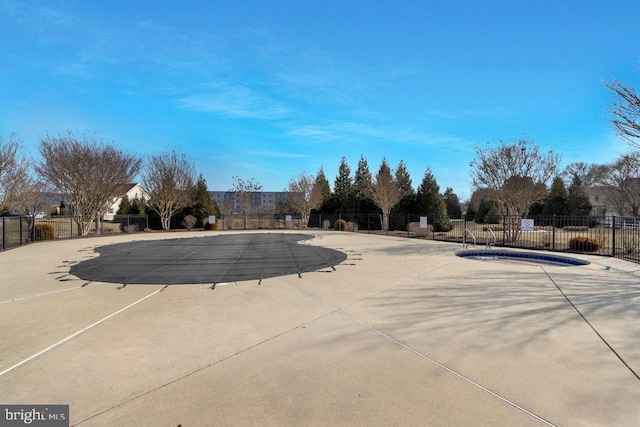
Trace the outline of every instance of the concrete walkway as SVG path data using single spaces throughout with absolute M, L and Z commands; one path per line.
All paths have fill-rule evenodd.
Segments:
M 0 404 L 70 404 L 71 425 L 91 426 L 326 425 L 640 425 L 640 275 L 638 266 L 609 258 L 583 257 L 593 264 L 579 267 L 562 267 L 510 262 L 487 262 L 455 257 L 461 245 L 364 234 L 310 231 L 317 236 L 300 244 L 328 247 L 347 253 L 347 260 L 332 269 L 266 279 L 233 283 L 210 290 L 206 284 L 181 286 L 120 285 L 80 280 L 68 274 L 71 265 L 97 255 L 94 247 L 131 240 L 212 236 L 218 232 L 134 235 L 40 243 L 0 253 Z

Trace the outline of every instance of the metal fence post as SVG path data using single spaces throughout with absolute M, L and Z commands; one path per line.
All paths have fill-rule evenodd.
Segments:
M 556 251 L 556 214 L 553 214 L 552 223 L 552 250 Z
M 504 214 L 502 217 L 502 235 L 503 237 L 502 246 L 505 246 L 506 242 L 506 224 L 507 218 Z
M 616 255 L 616 218 L 614 215 L 612 218 L 612 257 L 615 257 Z
M 407 232 L 407 236 L 409 239 L 410 235 L 410 226 L 409 228 L 410 220 L 410 216 L 408 212 L 407 214 L 407 220 L 406 224 Z

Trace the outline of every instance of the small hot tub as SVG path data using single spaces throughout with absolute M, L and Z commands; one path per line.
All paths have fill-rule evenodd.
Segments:
M 590 264 L 587 260 L 552 254 L 543 254 L 527 252 L 510 251 L 502 250 L 465 250 L 456 253 L 457 256 L 476 260 L 489 261 L 503 260 L 529 262 L 541 264 L 561 266 L 573 266 L 586 265 Z

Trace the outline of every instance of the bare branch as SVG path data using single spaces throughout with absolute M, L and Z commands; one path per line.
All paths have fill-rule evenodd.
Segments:
M 287 189 L 288 193 L 288 203 L 291 209 L 300 214 L 302 218 L 302 222 L 305 226 L 308 223 L 311 210 L 319 208 L 322 204 L 324 200 L 322 192 L 321 185 L 316 182 L 316 178 L 311 175 L 306 175 L 303 172 L 296 177 L 292 177 L 289 182 Z
M 195 168 L 192 161 L 183 154 L 178 154 L 173 150 L 172 152 L 150 157 L 147 162 L 142 174 L 142 182 L 150 197 L 149 202 L 150 208 L 159 214 L 161 220 L 162 228 L 167 231 L 170 227 L 170 221 L 172 216 L 193 201 L 196 177 Z
M 128 154 L 96 138 L 83 135 L 76 136 L 71 130 L 66 133 L 55 136 L 48 135 L 40 142 L 40 153 L 43 160 L 36 165 L 36 170 L 44 180 L 49 182 L 66 196 L 77 224 L 79 233 L 85 236 L 89 232 L 91 225 L 107 208 L 120 184 L 130 182 L 140 170 L 141 160 L 136 156 Z
M 248 218 L 254 210 L 254 197 L 258 197 L 258 193 L 262 191 L 262 185 L 252 178 L 246 181 L 237 176 L 232 176 L 235 182 L 231 191 L 235 191 L 237 199 L 243 212 L 245 228 L 247 228 Z
M 16 202 L 19 194 L 25 191 L 31 180 L 29 169 L 31 162 L 19 154 L 20 144 L 16 134 L 11 133 L 7 142 L 0 135 L 0 215 L 11 209 Z
M 383 216 L 383 229 L 388 231 L 388 222 L 391 209 L 402 199 L 403 194 L 399 184 L 392 173 L 391 169 L 387 163 L 386 159 L 383 159 L 379 169 L 373 181 L 365 189 L 365 194 L 382 210 Z
M 472 172 L 472 182 L 475 188 L 480 189 L 486 188 L 495 191 L 499 201 L 503 206 L 505 214 L 515 214 L 525 217 L 533 203 L 543 199 L 546 195 L 546 188 L 557 173 L 560 156 L 551 150 L 545 153 L 541 152 L 539 147 L 534 141 L 522 140 L 508 145 L 503 142 L 496 149 L 476 147 L 476 158 L 471 162 Z
M 621 82 L 616 80 L 604 84 L 613 92 L 614 96 L 613 104 L 610 109 L 612 116 L 610 120 L 616 131 L 620 137 L 632 146 L 640 148 L 640 99 L 632 86 L 624 86 Z
M 606 200 L 613 205 L 620 215 L 625 215 L 630 214 L 636 216 L 640 213 L 640 152 L 633 152 L 622 155 L 615 161 L 611 164 L 606 166 L 607 173 L 602 176 L 601 183 L 606 187 L 605 196 Z

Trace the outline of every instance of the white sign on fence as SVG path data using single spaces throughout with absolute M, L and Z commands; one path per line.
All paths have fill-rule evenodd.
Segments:
M 534 231 L 534 220 L 532 219 L 522 219 L 521 222 L 521 231 Z
M 216 220 L 216 217 L 213 215 L 209 216 L 209 218 L 208 223 L 211 224 L 215 224 Z
M 420 227 L 421 229 L 425 229 L 428 228 L 428 221 L 427 217 L 422 217 L 421 215 L 420 220 Z
M 286 215 L 285 218 L 285 222 L 292 222 L 292 216 L 290 215 Z

